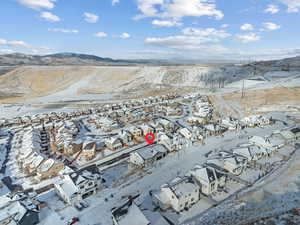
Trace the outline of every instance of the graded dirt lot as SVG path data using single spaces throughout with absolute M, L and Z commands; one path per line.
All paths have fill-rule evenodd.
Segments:
M 263 112 L 276 111 L 288 111 L 297 109 L 300 105 L 300 86 L 294 87 L 288 87 L 279 86 L 272 88 L 246 91 L 243 98 L 241 92 L 235 93 L 218 94 L 210 97 L 211 102 L 216 106 L 217 110 L 224 113 L 228 115 L 238 116 L 245 116 L 251 114 L 259 114 Z

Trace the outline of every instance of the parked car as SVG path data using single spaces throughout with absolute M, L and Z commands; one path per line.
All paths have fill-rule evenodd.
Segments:
M 68 223 L 68 225 L 72 225 L 80 221 L 78 217 L 73 217 Z

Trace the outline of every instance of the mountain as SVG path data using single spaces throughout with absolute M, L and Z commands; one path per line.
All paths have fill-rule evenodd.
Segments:
M 93 55 L 72 53 L 59 53 L 47 55 L 30 55 L 18 53 L 14 53 L 12 54 L 8 54 L 0 55 L 0 66 L 12 66 L 31 65 L 48 66 L 71 65 L 93 65 L 97 66 L 102 65 L 115 65 L 148 64 L 161 64 L 166 62 L 159 60 L 124 60 L 108 58 L 104 58 Z

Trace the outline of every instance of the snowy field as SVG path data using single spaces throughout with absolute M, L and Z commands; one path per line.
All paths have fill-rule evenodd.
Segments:
M 247 143 L 247 136 L 256 135 L 265 136 L 271 134 L 274 130 L 278 130 L 285 127 L 281 122 L 277 122 L 276 124 L 262 128 L 249 128 L 245 129 L 245 134 L 238 138 L 236 132 L 226 132 L 224 136 L 210 137 L 206 140 L 205 145 L 199 145 L 193 146 L 183 151 L 167 155 L 167 157 L 156 163 L 150 168 L 145 168 L 144 170 L 132 171 L 132 168 L 126 167 L 126 162 L 104 171 L 104 175 L 107 181 L 107 188 L 98 192 L 96 196 L 91 197 L 86 200 L 90 203 L 90 207 L 79 212 L 75 208 L 70 206 L 66 207 L 58 198 L 54 196 L 49 199 L 49 207 L 44 208 L 41 212 L 45 219 L 41 221 L 41 224 L 64 224 L 74 216 L 80 217 L 80 222 L 77 224 L 88 225 L 108 225 L 112 224 L 110 210 L 114 207 L 118 206 L 121 199 L 129 195 L 140 194 L 139 202 L 146 208 L 151 208 L 148 192 L 153 189 L 157 189 L 163 184 L 171 180 L 175 177 L 184 175 L 188 170 L 192 169 L 194 165 L 204 163 L 206 159 L 205 154 L 215 149 L 221 149 L 228 150 L 242 143 Z M 203 211 L 212 206 L 207 200 L 201 199 L 198 203 L 193 206 L 189 211 L 185 211 L 176 216 L 179 224 L 191 224 L 186 222 L 192 220 Z M 242 185 L 234 185 L 232 182 L 229 186 L 233 192 L 242 187 Z M 285 115 L 278 113 L 271 116 L 280 119 L 285 119 Z M 220 195 L 215 197 L 220 201 L 229 195 Z M 291 121 L 289 125 L 294 124 Z M 251 173 L 253 177 L 256 174 Z

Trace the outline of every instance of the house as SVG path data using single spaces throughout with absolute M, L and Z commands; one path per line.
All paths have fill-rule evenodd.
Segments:
M 57 162 L 53 159 L 47 159 L 41 163 L 37 169 L 36 174 L 37 172 L 37 178 L 40 180 L 48 179 L 53 177 L 57 176 L 60 171 L 64 168 L 64 163 L 62 162 Z
M 208 123 L 206 122 L 208 122 L 206 118 L 190 116 L 188 117 L 187 117 L 186 121 L 191 124 L 195 124 L 204 125 Z
M 135 126 L 132 126 L 127 129 L 133 136 L 134 137 L 136 138 L 139 137 L 143 136 L 143 132 L 141 128 L 140 130 L 140 128 Z
M 167 155 L 168 150 L 161 145 L 148 145 L 148 146 L 141 148 L 135 151 L 130 154 L 130 163 L 131 163 L 136 166 L 142 167 L 154 163 L 154 162 L 159 160 Z
M 118 135 L 121 140 L 123 144 L 128 146 L 133 144 L 133 136 L 128 130 L 124 130 L 122 129 L 119 133 L 119 135 Z
M 170 121 L 165 119 L 161 119 L 157 121 L 159 122 L 157 123 L 160 123 L 166 132 L 167 131 L 172 131 L 175 127 L 175 125 Z
M 296 141 L 300 139 L 300 128 L 298 127 L 294 127 L 296 128 L 293 128 L 286 130 L 281 131 L 280 133 L 286 141 L 287 142 L 289 143 L 290 142 Z
M 153 133 L 154 132 L 154 128 L 147 124 L 142 124 L 140 127 L 140 128 L 142 131 L 144 136 L 149 133 Z
M 154 131 L 157 132 L 163 132 L 164 130 L 164 128 L 162 124 L 157 121 L 155 121 L 148 124 L 153 128 L 154 128 Z
M 169 223 L 162 217 L 160 213 L 151 211 L 146 209 L 141 210 L 136 204 L 133 200 L 129 199 L 123 204 L 119 207 L 112 210 L 112 215 L 113 225 L 169 225 Z
M 82 152 L 80 154 L 80 158 L 84 158 L 86 160 L 91 160 L 95 157 L 96 153 L 96 143 L 95 141 L 91 141 L 87 140 L 88 141 L 84 141 L 82 147 Z
M 220 135 L 226 131 L 227 129 L 227 128 L 217 124 L 207 124 L 209 125 L 205 125 L 204 127 L 209 135 L 213 135 L 215 136 Z
M 210 195 L 216 192 L 220 188 L 224 187 L 226 182 L 226 176 L 223 174 L 219 172 L 214 168 L 209 166 L 204 166 L 196 165 L 193 169 L 189 171 L 189 173 L 195 181 L 199 184 L 201 192 L 206 195 Z
M 162 210 L 166 210 L 170 208 L 177 212 L 180 212 L 184 210 L 189 208 L 197 202 L 198 202 L 200 198 L 200 194 L 199 187 L 194 180 L 189 177 L 182 178 L 178 177 L 169 183 L 162 185 L 159 190 L 151 191 L 150 194 L 154 205 L 158 207 Z
M 115 151 L 113 150 L 117 150 L 123 147 L 123 144 L 121 138 L 120 138 L 117 136 L 113 136 L 105 140 L 106 147 L 109 149 Z
M 238 130 L 242 128 L 242 127 L 238 120 L 234 118 L 230 117 L 225 117 L 227 118 L 223 118 L 221 121 L 221 124 L 222 126 L 227 128 L 229 130 Z
M 26 204 L 26 202 L 16 199 L 8 195 L 4 195 L 6 196 L 0 196 L 0 224 L 3 225 L 31 225 L 38 224 L 39 222 L 39 213 L 36 206 L 32 204 Z
M 248 127 L 263 126 L 270 124 L 271 124 L 272 120 L 271 119 L 261 115 L 251 115 L 253 116 L 246 117 L 242 119 L 242 122 L 248 126 Z
M 32 174 L 36 173 L 37 169 L 41 164 L 44 160 L 44 157 L 40 155 L 36 155 L 33 160 L 28 167 L 25 168 L 28 174 Z
M 173 138 L 171 140 L 171 150 L 168 151 L 177 151 L 181 150 L 185 147 L 186 147 L 188 143 L 186 139 L 180 135 L 175 133 L 173 136 Z
M 239 175 L 243 172 L 247 165 L 247 160 L 246 158 L 235 155 L 231 156 L 233 157 L 226 158 L 224 159 L 223 168 L 229 172 L 237 176 Z
M 249 143 L 251 143 L 263 148 L 264 148 L 272 152 L 276 151 L 276 150 L 281 148 L 285 145 L 285 141 L 284 139 L 280 137 L 275 135 L 272 135 L 268 137 L 255 136 L 251 136 L 253 137 L 249 138 Z
M 83 169 L 76 171 L 71 172 L 62 176 L 62 180 L 61 180 L 54 184 L 54 187 L 57 194 L 62 200 L 68 204 L 75 204 L 79 201 L 84 199 L 92 195 L 96 194 L 97 191 L 103 187 L 104 180 L 98 172 L 95 166 L 93 166 L 86 169 Z
M 233 149 L 232 153 L 243 157 L 247 159 L 248 162 L 255 161 L 260 159 L 264 156 L 268 154 L 266 150 L 266 149 L 258 147 L 259 146 L 248 144 L 244 144 L 246 145 L 241 145 L 238 147 Z
M 132 201 L 129 201 L 122 206 L 121 207 L 114 210 L 112 212 L 113 225 L 150 225 L 150 221 L 147 219 L 143 213 L 136 204 Z
M 168 151 L 173 151 L 172 143 L 172 139 L 167 135 L 163 132 L 160 132 L 156 134 L 157 142 L 157 143 L 162 145 L 168 149 Z
M 193 136 L 191 131 L 189 129 L 185 128 L 180 128 L 178 131 L 179 135 L 180 134 L 185 138 L 191 140 Z
M 230 173 L 234 175 L 238 176 L 243 172 L 247 165 L 247 160 L 245 157 L 238 155 L 233 154 L 229 154 L 225 156 L 218 159 L 207 160 L 207 163 L 212 164 L 214 164 L 219 167 L 224 169 Z

